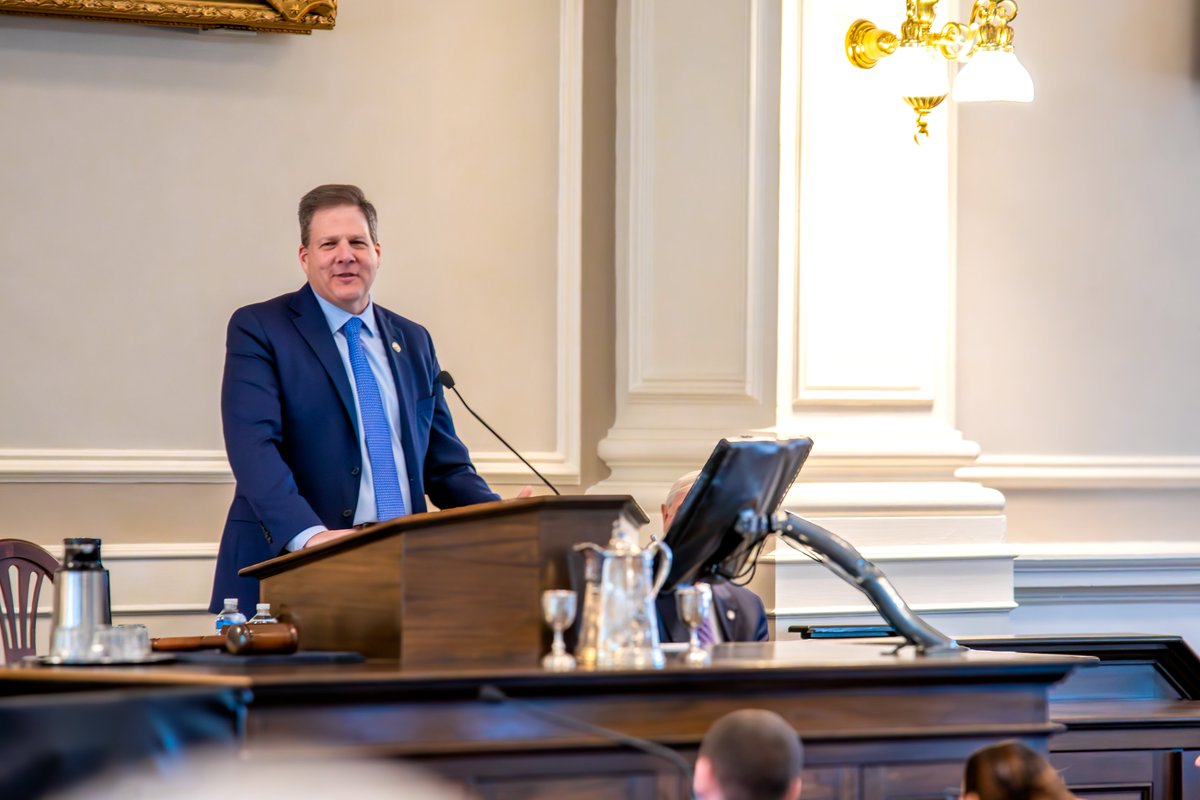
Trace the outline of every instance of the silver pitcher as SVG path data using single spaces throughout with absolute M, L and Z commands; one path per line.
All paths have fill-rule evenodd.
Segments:
M 655 598 L 665 582 L 672 560 L 671 549 L 660 540 L 643 549 L 637 546 L 635 527 L 623 518 L 614 522 L 612 539 L 605 550 L 592 543 L 577 545 L 576 549 L 584 552 L 585 558 L 594 564 L 597 557 L 601 565 L 598 591 L 594 592 L 590 579 L 585 596 L 583 620 L 577 652 L 582 664 L 593 648 L 595 666 L 602 669 L 660 669 L 666 662 L 660 646 Z M 652 570 L 656 552 L 662 554 L 656 575 Z

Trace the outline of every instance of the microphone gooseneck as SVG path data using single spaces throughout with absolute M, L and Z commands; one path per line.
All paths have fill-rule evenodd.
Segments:
M 558 489 L 534 467 L 511 445 L 470 407 L 455 386 L 455 381 L 448 371 L 442 370 L 434 379 L 445 388 L 453 391 L 467 411 L 491 433 L 547 486 L 557 495 L 561 495 Z
M 543 709 L 531 703 L 508 696 L 502 689 L 490 684 L 480 685 L 479 697 L 486 702 L 511 705 L 530 715 L 541 718 L 561 726 L 602 738 L 663 759 L 671 763 L 680 773 L 686 787 L 685 798 L 694 798 L 692 767 L 685 759 L 672 749 L 658 743 Z

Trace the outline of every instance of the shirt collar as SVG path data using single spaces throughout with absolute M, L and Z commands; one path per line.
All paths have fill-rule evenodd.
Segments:
M 355 316 L 362 321 L 364 329 L 368 331 L 373 338 L 377 335 L 373 301 L 369 299 L 367 306 L 361 314 L 353 315 L 330 302 L 315 292 L 314 293 L 332 333 L 337 333 L 351 317 Z

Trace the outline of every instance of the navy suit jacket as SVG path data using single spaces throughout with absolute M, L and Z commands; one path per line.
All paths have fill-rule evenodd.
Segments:
M 358 416 L 349 378 L 324 315 L 310 286 L 236 311 L 229 322 L 221 404 L 226 449 L 237 487 L 224 529 L 217 562 L 210 611 L 220 611 L 223 597 L 238 597 L 242 612 L 252 611 L 258 599 L 258 580 L 236 576 L 241 568 L 282 554 L 292 537 L 317 524 L 332 529 L 351 527 L 358 498 L 362 460 L 357 430 Z M 499 500 L 475 470 L 466 447 L 457 436 L 441 385 L 434 380 L 440 370 L 429 333 L 422 326 L 375 305 L 375 313 L 399 397 L 400 436 L 411 488 L 411 514 L 427 511 L 425 495 L 440 509 Z
M 745 587 L 727 582 L 712 584 L 715 613 L 723 641 L 736 642 L 767 641 L 769 634 L 767 618 L 762 600 L 752 591 Z M 661 640 L 665 642 L 689 642 L 689 628 L 679 616 L 674 593 L 663 593 L 656 598 Z

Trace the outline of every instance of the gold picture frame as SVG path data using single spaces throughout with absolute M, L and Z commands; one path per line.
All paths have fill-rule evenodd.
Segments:
M 50 17 L 67 17 L 79 19 L 205 29 L 222 28 L 253 31 L 309 34 L 314 30 L 329 30 L 335 26 L 337 0 L 149 0 L 0 0 L 0 13 Z

